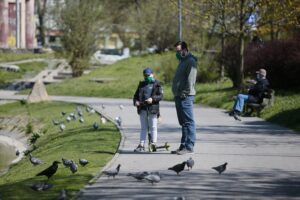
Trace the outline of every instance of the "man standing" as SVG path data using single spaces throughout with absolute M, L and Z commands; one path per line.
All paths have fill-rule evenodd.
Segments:
M 178 149 L 170 153 L 181 155 L 194 152 L 194 146 L 196 138 L 196 131 L 194 118 L 193 113 L 193 107 L 194 97 L 196 93 L 195 89 L 195 85 L 197 73 L 197 60 L 188 50 L 187 43 L 183 41 L 178 41 L 174 46 L 176 49 L 176 56 L 179 61 L 175 75 L 173 79 L 172 90 L 174 97 L 176 108 L 178 120 L 182 128 L 182 132 L 181 143 Z

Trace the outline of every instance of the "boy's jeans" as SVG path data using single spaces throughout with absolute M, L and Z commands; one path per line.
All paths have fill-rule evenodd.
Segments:
M 143 147 L 145 143 L 145 142 L 148 132 L 148 126 L 149 124 L 149 129 L 151 137 L 151 142 L 156 143 L 157 141 L 157 114 L 146 113 L 148 112 L 145 110 L 141 110 L 139 115 L 140 115 L 141 132 L 140 133 L 140 143 Z M 148 116 L 148 121 L 147 119 Z

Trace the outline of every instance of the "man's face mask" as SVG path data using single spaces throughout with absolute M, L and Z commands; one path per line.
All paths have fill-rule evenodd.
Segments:
M 187 52 L 183 50 L 180 50 L 176 51 L 176 58 L 179 60 L 183 59 L 187 54 Z

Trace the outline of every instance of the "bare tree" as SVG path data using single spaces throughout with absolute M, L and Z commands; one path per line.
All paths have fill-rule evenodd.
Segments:
M 84 70 L 88 67 L 88 63 L 91 55 L 95 49 L 95 45 L 97 45 L 100 28 L 101 17 L 101 13 L 103 6 L 96 0 L 83 1 L 81 0 L 66 0 L 64 6 L 61 11 L 61 15 L 60 28 L 63 33 L 62 40 L 62 44 L 66 54 L 66 57 L 70 59 L 69 63 L 72 68 L 72 72 L 74 77 L 81 76 Z

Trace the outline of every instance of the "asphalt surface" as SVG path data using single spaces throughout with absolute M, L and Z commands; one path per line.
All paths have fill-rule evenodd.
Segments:
M 195 105 L 194 112 L 197 129 L 197 141 L 195 147 L 195 153 L 191 155 L 175 155 L 165 150 L 160 150 L 155 153 L 134 153 L 133 149 L 138 145 L 140 125 L 138 116 L 131 100 L 125 99 L 93 98 L 79 97 L 65 97 L 51 96 L 52 100 L 89 104 L 112 120 L 119 116 L 123 119 L 121 129 L 122 139 L 118 152 L 111 161 L 105 166 L 104 170 L 114 169 L 117 165 L 121 164 L 120 173 L 113 179 L 101 174 L 93 179 L 91 184 L 84 187 L 77 199 L 83 200 L 92 199 L 212 199 L 300 199 L 300 135 L 290 130 L 255 117 L 242 118 L 242 121 L 237 121 L 230 117 L 224 110 Z M 178 148 L 181 135 L 181 129 L 178 123 L 175 108 L 173 102 L 161 102 L 161 109 L 162 120 L 158 127 L 158 143 L 162 145 L 167 141 L 171 146 L 170 151 Z M 161 182 L 153 184 L 146 181 L 138 181 L 126 175 L 130 172 L 140 172 L 142 171 L 158 171 L 162 175 Z M 196 161 L 193 169 L 189 171 L 187 169 L 178 175 L 174 172 L 166 169 L 188 159 L 190 156 Z M 15 96 L 11 93 L 6 91 L 0 91 L 0 99 L 19 99 L 26 98 L 26 96 Z M 227 170 L 220 175 L 211 168 L 223 163 L 228 162 Z M 118 106 L 123 105 L 123 110 Z

